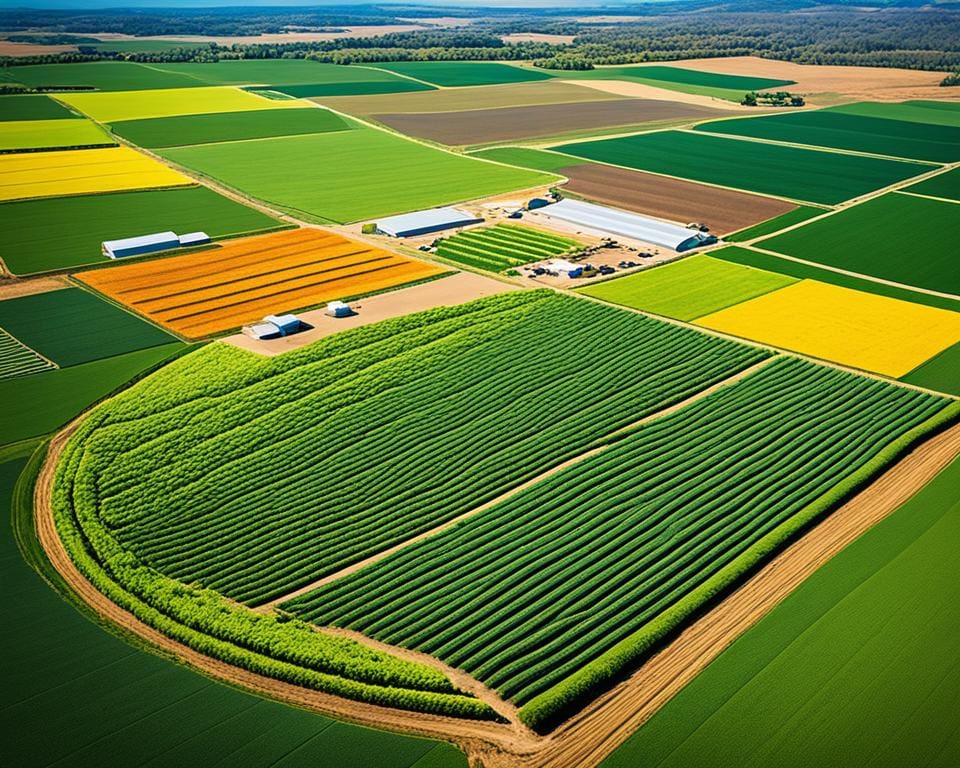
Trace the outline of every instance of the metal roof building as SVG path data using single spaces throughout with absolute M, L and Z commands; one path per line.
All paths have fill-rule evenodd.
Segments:
M 717 242 L 716 236 L 639 214 L 577 200 L 566 199 L 538 210 L 538 212 L 592 230 L 631 238 L 681 252 Z
M 179 237 L 171 231 L 102 242 L 102 247 L 105 254 L 112 259 L 145 254 L 180 247 Z
M 384 218 L 377 221 L 376 225 L 378 232 L 395 237 L 411 237 L 482 222 L 482 219 L 452 207 L 443 207 Z

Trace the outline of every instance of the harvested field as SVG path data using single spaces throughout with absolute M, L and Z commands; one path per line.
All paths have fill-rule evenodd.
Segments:
M 757 108 L 746 107 L 724 96 L 731 95 L 724 91 L 705 93 L 696 93 L 677 90 L 673 88 L 668 89 L 665 83 L 640 81 L 636 79 L 624 80 L 607 80 L 583 79 L 562 82 L 581 86 L 601 93 L 624 98 L 636 98 L 673 101 L 713 108 L 744 112 L 749 110 L 751 114 L 758 114 Z
M 721 110 L 669 101 L 633 99 L 613 100 L 441 113 L 395 114 L 376 114 L 376 119 L 403 133 L 445 144 L 461 146 L 556 135 L 584 129 L 630 126 L 668 121 L 703 119 L 724 115 Z
M 555 45 L 564 45 L 572 43 L 575 37 L 574 35 L 570 35 L 543 33 L 513 33 L 501 36 L 501 40 L 506 43 L 533 42 L 542 42 Z
M 802 280 L 789 286 L 696 319 L 697 325 L 895 378 L 905 375 L 930 358 L 960 341 L 960 313 L 916 304 L 809 280 Z
M 114 146 L 117 142 L 93 122 L 83 119 L 66 120 L 62 119 L 48 120 L 18 120 L 0 123 L 0 152 L 11 152 L 41 149 L 58 149 L 100 146 Z
M 20 57 L 53 54 L 76 51 L 77 47 L 73 45 L 64 44 L 60 45 L 51 45 L 37 44 L 22 42 L 12 42 L 8 40 L 2 40 L 0 43 L 0 56 Z
M 189 338 L 202 338 L 257 320 L 270 313 L 290 311 L 328 301 L 379 291 L 440 274 L 439 268 L 327 232 L 313 229 L 300 229 L 231 241 L 217 249 L 83 273 L 75 276 L 97 290 Z
M 287 101 L 270 100 L 237 88 L 225 86 L 219 87 L 201 88 L 127 91 L 110 93 L 81 93 L 59 94 L 58 99 L 100 122 L 110 123 L 131 120 L 211 113 L 302 108 L 309 106 L 293 100 Z
M 314 99 L 320 103 L 338 111 L 361 116 L 392 113 L 425 113 L 450 112 L 540 105 L 545 104 L 568 104 L 587 101 L 593 102 L 625 98 L 614 94 L 608 94 L 579 83 L 564 82 L 555 80 L 487 86 L 464 87 L 455 89 L 435 89 L 415 94 L 326 97 Z
M 748 227 L 794 210 L 797 206 L 787 201 L 702 185 L 692 182 L 605 165 L 591 163 L 561 167 L 556 171 L 570 179 L 564 188 L 575 194 L 617 207 L 683 223 L 694 222 L 706 224 L 717 235 Z
M 126 190 L 184 186 L 194 184 L 193 180 L 147 156 L 127 147 L 110 148 L 0 155 L 0 201 L 47 197 L 54 197 Z

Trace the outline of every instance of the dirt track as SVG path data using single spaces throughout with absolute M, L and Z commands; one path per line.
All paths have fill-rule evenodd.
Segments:
M 37 483 L 34 502 L 38 537 L 52 563 L 75 592 L 101 616 L 138 635 L 205 674 L 311 710 L 367 725 L 451 740 L 487 768 L 585 768 L 598 764 L 739 636 L 769 612 L 819 566 L 909 498 L 960 453 L 960 424 L 921 444 L 876 481 L 766 565 L 734 593 L 694 623 L 632 675 L 544 738 L 535 737 L 521 727 L 475 722 L 407 712 L 354 702 L 257 675 L 196 653 L 153 630 L 103 596 L 78 571 L 64 549 L 54 525 L 51 502 L 54 469 L 65 442 L 76 427 L 79 420 L 55 437 Z
M 795 209 L 796 205 L 787 201 L 703 185 L 693 182 L 610 166 L 589 163 L 569 166 L 557 171 L 570 179 L 563 189 L 591 199 L 618 207 L 682 223 L 693 222 L 706 224 L 715 234 L 726 234 L 774 217 Z

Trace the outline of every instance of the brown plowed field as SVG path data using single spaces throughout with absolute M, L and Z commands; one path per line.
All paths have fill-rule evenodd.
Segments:
M 322 230 L 299 229 L 231 241 L 220 248 L 82 273 L 75 277 L 95 289 L 188 338 L 200 338 L 256 321 L 268 314 L 285 312 L 333 300 L 372 293 L 442 273 L 440 268 Z
M 598 164 L 580 164 L 562 168 L 557 172 L 571 179 L 563 188 L 578 195 L 617 207 L 683 223 L 695 222 L 705 224 L 718 235 L 732 232 L 785 213 L 797 207 L 793 204 L 782 200 L 717 188 L 663 176 Z
M 635 99 L 610 100 L 443 113 L 393 114 L 376 114 L 375 119 L 405 134 L 453 146 L 464 146 L 537 137 L 554 136 L 577 130 L 634 125 L 691 119 L 702 119 L 726 115 L 725 111 L 697 105 L 661 100 Z

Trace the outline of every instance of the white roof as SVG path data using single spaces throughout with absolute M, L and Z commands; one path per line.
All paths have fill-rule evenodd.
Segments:
M 388 235 L 401 236 L 405 232 L 409 232 L 422 230 L 437 231 L 441 229 L 465 225 L 482 220 L 470 214 L 452 207 L 442 207 L 394 216 L 381 219 L 376 222 L 377 228 Z
M 577 269 L 581 269 L 581 265 L 576 264 L 566 259 L 553 259 L 550 263 L 551 268 L 562 271 L 576 271 Z
M 340 300 L 335 300 L 327 303 L 327 309 L 335 309 L 347 307 L 349 306 L 346 303 Z
M 109 251 L 119 250 L 147 245 L 164 244 L 171 242 L 178 245 L 179 241 L 177 235 L 171 231 L 155 233 L 145 235 L 102 242 L 103 248 Z
M 179 235 L 179 241 L 181 245 L 197 243 L 204 243 L 209 241 L 210 239 L 209 235 L 201 231 Z
M 269 315 L 264 318 L 264 322 L 271 323 L 281 328 L 288 325 L 300 322 L 298 317 L 293 314 L 286 314 L 282 315 Z
M 572 199 L 564 199 L 557 203 L 538 209 L 537 213 L 557 218 L 587 228 L 606 233 L 628 237 L 663 247 L 679 250 L 696 245 L 687 241 L 704 239 L 698 231 L 643 215 Z M 706 235 L 712 242 L 716 239 Z

